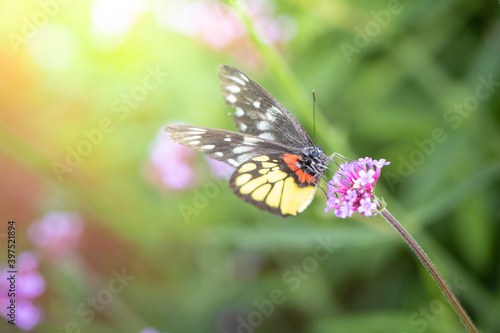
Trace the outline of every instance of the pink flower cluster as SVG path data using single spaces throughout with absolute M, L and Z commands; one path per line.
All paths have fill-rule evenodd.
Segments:
M 155 9 L 155 16 L 159 25 L 166 28 L 198 39 L 209 47 L 215 50 L 231 49 L 241 54 L 248 54 L 248 34 L 245 24 L 238 15 L 222 2 L 214 0 L 171 0 L 163 2 L 159 2 Z M 274 44 L 291 40 L 296 35 L 296 26 L 294 20 L 288 15 L 275 15 L 274 3 L 270 0 L 247 0 L 243 2 L 245 9 L 253 23 L 257 35 L 265 44 Z
M 44 254 L 50 260 L 56 260 L 69 253 L 76 247 L 80 240 L 83 229 L 83 221 L 77 213 L 71 212 L 52 211 L 38 220 L 33 222 L 28 229 L 28 235 L 31 240 Z
M 176 143 L 170 140 L 170 134 L 166 132 L 162 128 L 158 133 L 151 146 L 150 161 L 153 168 L 153 172 L 157 174 L 165 187 L 175 190 L 187 188 L 193 186 L 196 178 L 195 172 L 191 165 L 196 155 L 195 151 L 191 149 Z
M 1 314 L 7 321 L 15 319 L 15 325 L 20 329 L 26 331 L 32 330 L 41 320 L 43 315 L 41 308 L 35 305 L 35 299 L 41 295 L 45 291 L 46 287 L 45 279 L 41 275 L 38 270 L 38 261 L 34 254 L 27 251 L 19 254 L 16 260 L 16 266 L 17 274 L 15 274 L 15 281 L 9 281 L 10 269 L 7 267 L 0 269 L 0 297 Z M 13 319 L 10 307 L 14 298 L 15 300 L 15 308 L 14 310 L 15 316 Z
M 391 164 L 384 159 L 376 160 L 367 157 L 348 163 L 340 164 L 339 169 L 328 184 L 328 195 L 327 206 L 325 209 L 325 214 L 332 208 L 336 216 L 342 218 L 351 217 L 356 210 L 362 215 L 367 216 L 372 216 L 377 213 L 380 208 L 378 201 L 374 194 L 374 189 L 382 167 Z
M 43 316 L 43 310 L 35 304 L 38 297 L 42 295 L 46 288 L 45 280 L 38 270 L 39 259 L 33 252 L 25 251 L 18 255 L 13 265 L 1 265 L 0 272 L 0 313 L 7 321 L 14 320 L 15 325 L 21 330 L 29 331 L 39 324 Z M 28 229 L 28 236 L 36 246 L 43 258 L 56 262 L 63 256 L 72 252 L 79 242 L 83 229 L 83 221 L 77 213 L 54 211 L 45 215 L 40 219 L 32 223 Z M 12 300 L 15 300 L 15 310 L 12 304 Z

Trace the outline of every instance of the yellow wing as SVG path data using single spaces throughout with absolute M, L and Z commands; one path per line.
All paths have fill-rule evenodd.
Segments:
M 290 168 L 288 164 L 283 160 L 283 155 L 264 155 L 255 157 L 244 163 L 234 172 L 230 180 L 230 186 L 234 193 L 240 197 L 245 201 L 253 204 L 259 208 L 273 213 L 282 216 L 296 215 L 304 210 L 311 202 L 316 191 L 315 177 L 312 182 L 309 176 L 306 182 L 305 177 L 298 177 L 296 172 Z

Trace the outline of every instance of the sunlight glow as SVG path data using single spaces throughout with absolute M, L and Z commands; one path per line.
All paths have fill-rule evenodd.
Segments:
M 91 21 L 92 28 L 95 32 L 106 35 L 115 35 L 127 33 L 130 29 L 138 16 L 144 9 L 145 0 L 131 0 L 127 1 L 113 0 L 95 0 L 92 5 L 91 10 Z
M 64 25 L 60 24 L 49 24 L 41 30 L 32 40 L 29 41 L 28 48 L 34 61 L 42 68 L 53 71 L 58 71 L 66 69 L 73 64 L 78 53 L 79 48 L 79 44 L 74 32 Z

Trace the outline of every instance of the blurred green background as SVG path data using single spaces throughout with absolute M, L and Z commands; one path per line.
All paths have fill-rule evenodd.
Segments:
M 317 95 L 316 139 L 328 154 L 338 152 L 352 159 L 367 156 L 393 161 L 383 172 L 377 191 L 388 202 L 388 208 L 415 237 L 440 270 L 482 332 L 500 332 L 500 229 L 499 225 L 500 125 L 500 5 L 495 1 L 305 1 L 263 0 L 240 3 L 196 0 L 70 1 L 49 0 L 26 2 L 3 1 L 0 5 L 0 95 L 1 262 L 5 262 L 7 221 L 14 218 L 17 225 L 17 254 L 27 249 L 37 254 L 46 289 L 33 303 L 43 309 L 44 319 L 34 328 L 35 332 L 141 332 L 146 326 L 164 332 L 463 332 L 461 324 L 422 265 L 381 217 L 342 220 L 323 212 L 326 198 L 320 191 L 309 208 L 299 216 L 285 219 L 263 212 L 237 198 L 223 181 L 216 180 L 200 154 L 189 162 L 197 178 L 186 188 L 176 190 L 164 186 L 152 170 L 150 158 L 152 142 L 165 124 L 176 122 L 235 130 L 220 91 L 216 68 L 221 62 L 239 67 L 269 91 L 312 133 L 312 89 Z M 79 214 L 85 227 L 76 247 L 52 261 L 26 236 L 29 225 L 54 210 Z M 120 292 L 102 295 L 118 270 L 134 276 Z M 91 318 L 77 309 L 97 295 L 100 305 Z M 324 242 L 336 244 L 324 259 L 318 260 L 317 247 Z M 90 145 L 83 144 L 97 128 L 101 131 Z M 1 332 L 17 331 L 2 320 Z M 80 149 L 80 158 L 67 156 Z M 190 207 L 187 219 L 181 209 Z

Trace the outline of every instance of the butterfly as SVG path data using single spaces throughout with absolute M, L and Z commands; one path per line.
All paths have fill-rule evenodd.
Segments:
M 324 176 L 325 170 L 333 155 L 327 158 L 320 146 L 316 146 L 302 126 L 286 108 L 262 87 L 237 68 L 221 64 L 218 68 L 222 91 L 227 105 L 235 109 L 233 116 L 234 122 L 241 133 L 224 130 L 187 125 L 169 125 L 165 128 L 173 141 L 197 150 L 216 160 L 222 161 L 236 168 L 229 181 L 230 188 L 237 196 L 259 208 L 281 216 L 296 215 L 301 212 L 311 203 L 316 191 L 319 179 Z

